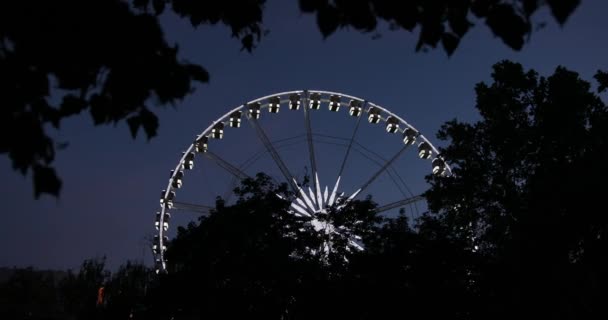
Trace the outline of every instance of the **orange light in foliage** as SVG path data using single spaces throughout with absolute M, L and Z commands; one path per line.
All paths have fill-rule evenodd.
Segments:
M 98 305 L 102 305 L 104 300 L 104 290 L 105 290 L 103 286 L 98 289 L 97 304 Z

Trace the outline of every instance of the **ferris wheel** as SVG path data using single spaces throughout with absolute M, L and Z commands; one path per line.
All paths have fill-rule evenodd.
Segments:
M 425 204 L 422 196 L 410 187 L 412 174 L 417 177 L 419 185 L 426 174 L 451 175 L 451 169 L 428 139 L 403 118 L 379 105 L 358 97 L 340 93 L 316 90 L 298 90 L 269 95 L 244 103 L 222 115 L 199 134 L 185 151 L 170 174 L 168 183 L 160 197 L 160 209 L 156 214 L 153 248 L 157 272 L 166 271 L 165 252 L 172 226 L 185 224 L 193 219 L 187 212 L 205 215 L 211 212 L 216 196 L 229 201 L 232 189 L 242 180 L 253 176 L 258 172 L 268 173 L 277 183 L 286 183 L 293 193 L 289 212 L 309 220 L 314 229 L 335 232 L 330 226 L 323 225 L 316 217 L 338 202 L 349 201 L 368 194 L 373 194 L 377 213 L 386 214 L 404 207 L 414 218 Z M 405 150 L 415 149 L 415 156 L 407 163 L 403 163 Z M 303 175 L 311 179 L 310 186 L 301 184 Z M 383 149 L 390 149 L 390 155 L 380 154 Z M 359 249 L 364 249 L 353 240 L 352 245 Z M 404 179 L 402 169 L 406 169 L 408 178 Z M 429 162 L 422 164 L 420 158 Z

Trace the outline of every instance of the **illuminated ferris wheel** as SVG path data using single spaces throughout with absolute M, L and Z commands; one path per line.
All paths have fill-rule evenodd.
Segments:
M 168 184 L 160 196 L 160 211 L 156 213 L 153 249 L 157 272 L 166 271 L 165 251 L 171 231 L 170 226 L 183 225 L 193 220 L 187 211 L 205 215 L 211 212 L 216 197 L 220 196 L 229 201 L 231 191 L 241 180 L 252 177 L 258 172 L 267 172 L 277 183 L 286 183 L 293 193 L 289 212 L 307 219 L 316 231 L 340 232 L 317 217 L 326 213 L 329 207 L 355 199 L 369 193 L 374 195 L 377 213 L 388 214 L 392 211 L 405 208 L 414 217 L 425 204 L 422 195 L 408 186 L 411 176 L 417 176 L 418 184 L 426 174 L 451 175 L 451 170 L 428 139 L 403 118 L 381 106 L 360 98 L 340 93 L 315 90 L 300 90 L 273 94 L 244 103 L 221 116 L 200 133 L 182 155 L 175 168 L 171 171 Z M 405 151 L 412 148 L 416 149 L 415 161 L 404 163 Z M 363 250 L 362 246 L 354 239 L 349 243 L 354 249 Z M 310 185 L 301 184 L 303 176 L 310 177 Z M 394 149 L 389 155 L 382 155 L 381 150 Z M 420 159 L 430 163 L 421 166 Z M 322 185 L 327 181 L 332 181 L 331 185 Z M 406 171 L 407 180 L 401 171 Z

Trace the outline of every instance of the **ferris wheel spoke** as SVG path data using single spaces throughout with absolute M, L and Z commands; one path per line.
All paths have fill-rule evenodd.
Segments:
M 298 187 L 293 176 L 289 171 L 284 162 L 276 150 L 276 149 L 262 128 L 254 117 L 248 116 L 249 121 L 254 128 L 258 137 L 264 145 L 279 168 L 286 181 L 291 187 L 293 192 L 298 193 Z
M 308 104 L 308 94 L 306 94 L 305 101 L 303 109 L 304 110 L 305 122 L 307 142 L 308 145 L 311 168 L 313 175 L 317 174 L 316 159 L 314 149 L 313 135 L 311 127 L 311 123 Z
M 195 204 L 190 203 L 173 201 L 173 209 L 185 211 L 196 212 L 205 214 L 209 214 L 212 209 L 214 209 L 214 207 L 205 205 Z
M 394 183 L 398 188 L 404 197 L 413 196 L 414 195 L 409 187 L 397 170 L 393 166 L 389 166 L 387 173 L 388 173 Z M 356 147 L 353 149 L 363 156 L 373 162 L 381 166 L 381 161 L 387 161 L 375 152 L 367 148 L 363 145 L 355 141 Z M 370 156 L 357 149 L 360 148 L 364 151 L 374 156 L 379 160 L 374 159 Z M 398 182 L 401 182 L 402 186 L 407 190 L 407 195 L 400 186 Z M 397 177 L 398 181 L 394 179 Z
M 370 184 L 374 182 L 376 178 L 380 176 L 395 160 L 399 158 L 399 157 L 408 147 L 408 145 L 405 145 L 388 161 L 373 175 L 353 194 L 353 198 L 362 193 Z
M 355 141 L 355 137 L 359 127 L 362 118 L 363 118 L 360 114 L 359 116 L 355 126 L 349 143 L 343 160 L 338 174 L 338 177 L 342 176 L 343 171 L 345 167 L 350 151 L 354 141 Z
M 240 180 L 244 180 L 248 178 L 250 178 L 251 177 L 242 171 L 237 167 L 228 162 L 217 155 L 210 151 L 205 152 L 205 156 L 214 162 L 234 176 Z
M 387 173 L 392 182 L 393 182 L 403 196 L 406 197 L 413 196 L 413 194 L 401 176 L 393 166 L 388 166 Z M 353 150 L 358 153 L 365 158 L 378 165 L 378 166 L 382 166 L 382 162 L 373 158 L 355 147 Z M 407 193 L 403 190 L 402 186 L 399 185 L 398 180 L 401 182 L 406 189 Z M 387 161 L 385 160 L 380 157 L 383 161 Z M 399 180 L 395 179 L 396 176 Z
M 424 201 L 424 197 L 420 195 L 412 197 L 393 202 L 376 208 L 375 212 L 377 213 L 381 213 L 398 207 L 407 205 L 415 203 L 422 201 Z
M 353 151 L 359 154 L 363 157 L 367 159 L 381 167 L 387 160 L 382 157 L 378 154 L 370 150 L 361 144 L 356 141 L 352 141 L 351 144 L 336 142 L 329 142 L 316 139 L 315 141 L 318 143 L 341 146 L 342 147 L 351 147 L 352 151 Z M 386 171 L 388 175 L 391 180 L 395 185 L 402 195 L 404 197 L 409 197 L 414 195 L 401 176 L 398 172 L 393 166 L 389 166 Z M 349 139 L 338 137 L 321 134 L 312 134 L 315 136 L 334 139 L 336 140 L 349 141 Z M 339 174 L 338 177 L 342 177 Z M 400 186 L 399 181 L 401 184 Z
M 343 143 L 338 143 L 316 140 L 317 143 L 323 143 L 342 146 L 345 147 L 351 147 L 353 151 L 381 167 L 387 160 L 375 152 L 369 149 L 355 140 L 351 140 L 349 144 Z M 389 166 L 386 170 L 389 177 L 404 198 L 413 197 L 414 195 L 397 170 L 393 166 Z M 349 139 L 327 135 L 321 134 L 314 134 L 315 136 L 344 141 L 349 141 Z M 416 202 L 408 204 L 415 207 L 411 210 L 418 212 L 417 204 Z

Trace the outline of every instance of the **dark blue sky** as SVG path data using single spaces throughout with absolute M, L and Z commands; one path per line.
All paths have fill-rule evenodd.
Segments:
M 514 52 L 493 36 L 481 23 L 467 35 L 451 59 L 441 50 L 415 53 L 417 33 L 393 32 L 381 27 L 382 38 L 374 40 L 371 35 L 343 30 L 324 40 L 318 30 L 313 16 L 300 14 L 296 1 L 269 1 L 264 20 L 270 32 L 252 54 L 240 51 L 240 44 L 225 27 L 205 27 L 194 30 L 186 22 L 165 14 L 163 22 L 168 40 L 179 44 L 182 58 L 203 65 L 211 73 L 211 82 L 197 87 L 194 93 L 174 108 L 156 109 L 161 119 L 159 136 L 148 142 L 142 137 L 132 141 L 126 124 L 95 128 L 88 113 L 63 122 L 61 130 L 53 133 L 58 141 L 69 141 L 69 148 L 58 153 L 55 164 L 64 183 L 60 200 L 48 196 L 34 202 L 30 179 L 12 171 L 7 157 L 0 158 L 0 175 L 2 179 L 3 210 L 0 228 L 0 241 L 4 247 L 0 256 L 0 266 L 36 266 L 42 268 L 75 268 L 84 258 L 107 255 L 111 267 L 130 259 L 152 261 L 144 240 L 153 230 L 154 212 L 158 210 L 158 195 L 167 183 L 168 174 L 192 139 L 220 115 L 248 100 L 281 91 L 304 89 L 321 89 L 355 95 L 379 104 L 402 116 L 438 145 L 435 134 L 443 122 L 455 118 L 465 121 L 476 120 L 474 84 L 490 79 L 491 65 L 503 59 L 511 59 L 548 76 L 560 64 L 590 80 L 597 69 L 608 70 L 608 46 L 604 40 L 608 24 L 605 18 L 606 2 L 601 0 L 586 0 L 561 29 L 546 12 L 538 12 L 536 19 L 548 21 L 546 28 L 534 33 L 522 52 Z M 221 147 L 226 157 L 238 163 L 247 157 L 236 151 L 238 145 L 259 144 L 254 137 L 239 133 Z M 423 190 L 424 168 L 416 165 L 404 169 L 406 177 L 415 189 Z M 285 120 L 267 124 L 270 133 L 285 137 L 293 124 Z M 196 184 L 187 176 L 184 188 L 209 187 L 210 172 L 198 174 Z M 379 137 L 374 144 L 388 158 L 398 144 Z M 369 176 L 373 169 L 362 162 L 351 166 L 351 174 Z M 258 168 L 276 170 L 267 158 Z M 330 130 L 344 130 L 349 137 L 351 126 L 339 125 Z M 327 173 L 322 184 L 333 184 L 335 176 Z M 332 122 L 319 121 L 316 126 L 331 126 Z M 303 169 L 296 164 L 292 170 L 301 173 Z M 295 150 L 286 158 L 298 156 Z M 301 144 L 302 156 L 308 156 Z

